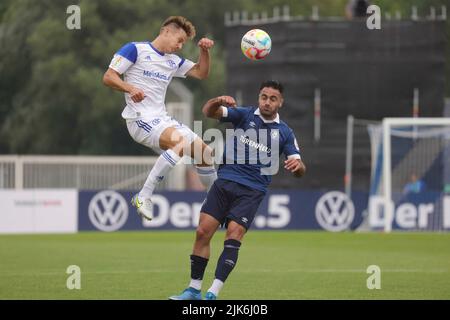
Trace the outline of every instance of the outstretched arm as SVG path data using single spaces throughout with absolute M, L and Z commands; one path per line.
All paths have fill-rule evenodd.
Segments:
M 103 83 L 107 86 L 119 91 L 125 92 L 130 94 L 131 99 L 135 102 L 139 102 L 143 100 L 145 96 L 144 92 L 140 89 L 135 87 L 128 83 L 122 80 L 119 73 L 111 68 L 108 68 L 103 77 Z
M 203 106 L 202 111 L 205 116 L 209 118 L 219 119 L 223 117 L 223 113 L 222 106 L 225 106 L 236 107 L 236 102 L 233 97 L 229 96 L 220 96 L 215 98 L 214 98 L 207 101 L 205 105 Z
M 209 76 L 210 66 L 210 57 L 209 50 L 214 46 L 214 41 L 207 38 L 203 38 L 198 42 L 198 46 L 200 49 L 200 53 L 198 62 L 185 74 L 188 76 L 193 77 L 199 79 L 205 79 Z

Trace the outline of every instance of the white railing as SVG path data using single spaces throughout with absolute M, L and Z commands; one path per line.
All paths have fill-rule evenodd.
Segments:
M 106 189 L 125 190 L 138 190 L 142 187 L 157 157 L 95 156 L 34 156 L 0 155 L 0 189 L 56 188 L 72 188 L 88 190 Z M 176 80 L 170 86 L 171 91 L 178 98 L 179 102 L 168 102 L 167 107 L 168 114 L 187 126 L 192 127 L 193 105 L 193 94 L 180 82 Z M 157 187 L 157 189 L 176 190 L 184 190 L 186 186 L 186 169 L 185 160 L 180 162 Z
M 72 188 L 88 190 L 105 189 L 128 190 L 137 190 L 141 188 L 145 181 L 152 166 L 158 157 L 96 156 L 28 156 L 9 155 L 0 157 L 0 189 L 10 188 L 15 189 L 42 188 Z M 157 187 L 157 189 L 176 190 L 181 190 L 185 189 L 186 177 L 186 165 L 179 163 Z

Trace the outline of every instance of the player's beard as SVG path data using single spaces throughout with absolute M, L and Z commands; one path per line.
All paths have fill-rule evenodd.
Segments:
M 266 118 L 271 119 L 275 117 L 277 112 L 277 109 L 279 108 L 275 108 L 275 110 L 271 111 L 273 110 L 269 107 L 264 107 L 264 106 L 260 108 L 260 110 L 261 114 Z

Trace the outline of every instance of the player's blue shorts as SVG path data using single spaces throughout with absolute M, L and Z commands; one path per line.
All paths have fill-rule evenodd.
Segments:
M 208 192 L 206 200 L 201 209 L 201 212 L 211 215 L 222 224 L 227 226 L 229 221 L 232 220 L 241 225 L 248 230 L 255 216 L 259 206 L 265 196 L 265 192 L 253 189 L 247 186 L 231 181 L 219 178 L 214 183 Z

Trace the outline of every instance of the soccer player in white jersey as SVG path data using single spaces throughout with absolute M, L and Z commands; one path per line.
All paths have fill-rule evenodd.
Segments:
M 212 149 L 203 142 L 191 129 L 175 120 L 167 114 L 165 103 L 165 97 L 167 89 L 173 77 L 184 77 L 188 76 L 203 80 L 208 77 L 210 66 L 209 49 L 213 48 L 214 42 L 207 38 L 200 39 L 198 43 L 200 54 L 197 64 L 191 61 L 178 56 L 176 52 L 181 50 L 188 39 L 193 39 L 195 35 L 195 27 L 186 18 L 179 16 L 171 16 L 164 21 L 161 27 L 159 35 L 151 42 L 129 42 L 116 52 L 103 78 L 104 84 L 112 88 L 125 93 L 126 105 L 121 115 L 126 121 L 128 130 L 132 138 L 137 142 L 155 150 L 161 154 L 149 174 L 141 191 L 132 198 L 132 203 L 143 218 L 151 220 L 153 216 L 151 197 L 155 187 L 176 164 L 188 149 L 188 156 L 195 157 L 197 171 L 202 182 L 208 190 L 217 177 L 212 158 Z

